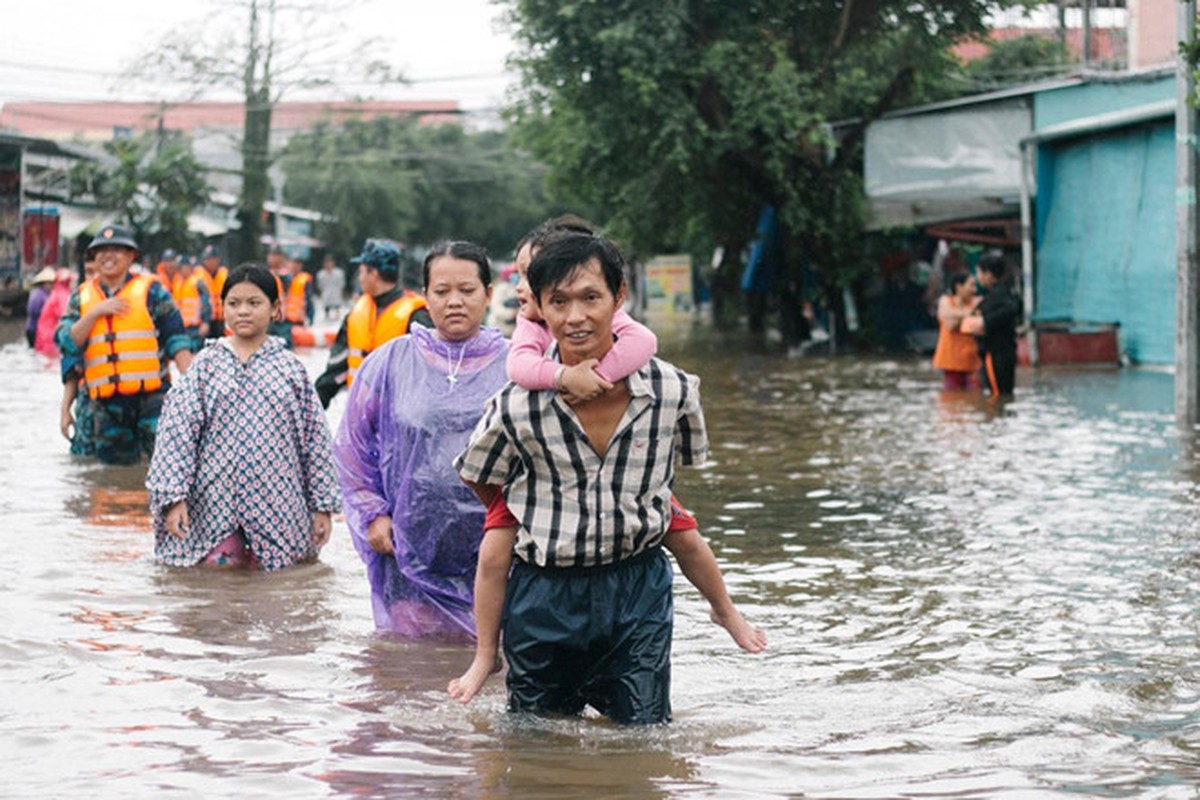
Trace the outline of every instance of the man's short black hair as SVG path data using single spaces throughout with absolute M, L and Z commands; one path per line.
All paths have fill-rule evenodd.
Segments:
M 991 250 L 981 256 L 977 265 L 979 270 L 987 272 L 998 279 L 1003 279 L 1007 272 L 1007 261 L 1003 253 L 998 250 Z
M 547 238 L 533 258 L 528 271 L 528 283 L 536 301 L 540 306 L 543 290 L 559 285 L 580 269 L 594 259 L 599 263 L 606 283 L 615 298 L 618 294 L 624 281 L 625 262 L 619 248 L 611 241 L 601 236 L 575 232 L 561 232 Z

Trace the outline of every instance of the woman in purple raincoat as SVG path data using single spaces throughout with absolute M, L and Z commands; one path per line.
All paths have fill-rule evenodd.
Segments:
M 505 383 L 506 341 L 498 330 L 480 327 L 491 295 L 489 262 L 483 248 L 462 241 L 436 245 L 424 261 L 424 287 L 434 330 L 414 326 L 407 335 L 384 344 L 366 358 L 352 386 L 332 450 L 342 486 L 344 512 L 357 550 L 366 565 L 377 628 L 408 636 L 473 637 L 472 593 L 485 510 L 451 466 L 482 414 L 486 400 Z

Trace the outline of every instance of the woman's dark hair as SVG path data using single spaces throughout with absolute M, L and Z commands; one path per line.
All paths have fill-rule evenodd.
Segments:
M 963 272 L 955 272 L 949 277 L 946 294 L 955 294 L 959 286 L 974 278 L 969 273 Z
M 430 280 L 430 268 L 433 261 L 441 257 L 449 257 L 473 262 L 477 265 L 480 279 L 485 288 L 491 285 L 491 268 L 486 249 L 479 245 L 465 241 L 445 241 L 434 245 L 426 255 L 423 265 L 423 286 L 427 291 Z
M 275 277 L 266 266 L 258 262 L 245 262 L 232 269 L 228 275 L 221 293 L 221 298 L 223 302 L 232 287 L 240 283 L 251 283 L 258 287 L 266 296 L 272 304 L 279 300 L 279 286 Z
M 529 266 L 528 275 L 529 286 L 536 302 L 540 305 L 543 290 L 557 285 L 568 279 L 575 271 L 595 259 L 599 264 L 606 283 L 613 296 L 617 296 L 625 279 L 624 273 L 625 263 L 619 248 L 611 241 L 601 236 L 582 233 L 569 232 L 552 235 L 543 243 Z

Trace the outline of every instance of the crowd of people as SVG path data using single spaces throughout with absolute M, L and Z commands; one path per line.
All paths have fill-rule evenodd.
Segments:
M 229 268 L 207 247 L 194 264 L 167 250 L 153 270 L 134 269 L 142 253 L 128 229 L 109 225 L 87 246 L 86 263 L 96 272 L 73 289 L 53 283 L 63 309 L 51 328 L 64 382 L 61 426 L 74 451 L 117 466 L 150 459 L 146 477 L 159 562 L 172 567 L 240 566 L 273 571 L 317 558 L 340 511 L 364 565 L 376 626 L 397 635 L 474 641 L 475 655 L 446 691 L 464 704 L 506 663 L 509 711 L 576 715 L 589 705 L 619 723 L 644 724 L 670 721 L 670 650 L 673 626 L 670 554 L 709 603 L 712 617 L 748 653 L 766 649 L 766 635 L 740 615 L 695 520 L 672 493 L 676 466 L 701 463 L 708 447 L 697 378 L 656 357 L 655 335 L 622 311 L 627 289 L 621 251 L 584 220 L 569 215 L 541 224 L 517 245 L 521 314 L 511 342 L 484 322 L 492 290 L 492 266 L 483 248 L 463 241 L 438 244 L 425 256 L 420 276 L 406 274 L 395 242 L 371 238 L 355 260 L 361 293 L 342 321 L 325 371 L 314 383 L 290 347 L 294 327 L 313 323 L 318 298 L 326 317 L 340 313 L 345 276 L 330 259 L 314 277 L 275 248 L 260 262 Z M 347 392 L 341 423 L 331 434 L 324 409 L 343 387 Z
M 280 248 L 231 270 L 211 244 L 192 259 L 166 249 L 152 270 L 143 266 L 141 248 L 125 227 L 105 226 L 86 248 L 83 281 L 66 269 L 45 268 L 34 277 L 25 334 L 31 348 L 59 358 L 63 385 L 60 426 L 73 454 L 128 466 L 145 459 L 157 561 L 171 567 L 234 566 L 274 571 L 315 559 L 330 537 L 334 516 L 343 512 L 353 545 L 363 560 L 376 628 L 407 637 L 435 636 L 474 643 L 474 657 L 446 691 L 467 704 L 505 664 L 509 710 L 576 715 L 589 705 L 618 722 L 640 724 L 670 720 L 669 678 L 673 615 L 669 555 L 710 605 L 710 616 L 747 653 L 766 649 L 766 635 L 739 614 L 696 521 L 672 492 L 676 466 L 703 462 L 707 441 L 697 378 L 656 357 L 657 337 L 625 312 L 625 264 L 619 249 L 585 220 L 569 214 L 538 225 L 514 248 L 518 317 L 510 339 L 484 323 L 493 289 L 491 262 L 482 247 L 460 241 L 437 244 L 418 266 L 390 239 L 368 239 L 354 259 L 359 293 L 342 318 L 347 276 L 331 257 L 312 275 Z M 933 358 L 946 390 L 1012 394 L 1021 308 L 1004 256 L 996 250 L 980 257 L 974 275 L 964 269 L 949 273 L 935 305 L 939 336 Z M 291 348 L 298 329 L 314 324 L 319 304 L 324 321 L 341 318 L 325 370 L 313 382 Z M 342 389 L 348 391 L 339 428 L 331 432 L 324 412 Z

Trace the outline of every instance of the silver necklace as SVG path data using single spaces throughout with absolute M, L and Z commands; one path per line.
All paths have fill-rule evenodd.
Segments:
M 456 364 L 452 362 L 449 343 L 447 346 L 446 352 L 447 366 L 447 380 L 452 388 L 456 385 L 461 368 L 466 348 L 465 342 L 461 347 Z

